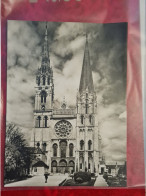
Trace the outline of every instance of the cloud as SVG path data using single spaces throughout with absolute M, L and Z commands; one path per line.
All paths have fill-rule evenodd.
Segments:
M 37 68 L 40 62 L 39 60 L 40 58 L 41 48 L 39 44 L 40 43 L 40 39 L 33 29 L 29 26 L 27 22 L 23 21 L 8 21 L 8 65 L 8 69 L 11 67 L 18 66 L 26 68 L 32 72 Z
M 119 119 L 126 119 L 127 117 L 127 112 L 125 111 L 119 115 Z
M 31 127 L 33 123 L 33 106 L 31 98 L 33 92 L 35 95 L 35 91 L 32 87 L 34 86 L 34 78 L 22 67 L 15 67 L 17 68 L 8 70 L 7 77 L 7 84 L 8 82 L 7 89 L 7 121 L 11 121 L 16 123 L 27 127 Z

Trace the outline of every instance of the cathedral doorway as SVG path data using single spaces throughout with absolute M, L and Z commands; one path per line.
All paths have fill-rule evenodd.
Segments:
M 73 173 L 75 169 L 75 165 L 74 161 L 70 160 L 72 161 L 69 161 L 69 163 L 68 167 L 69 165 L 68 169 L 70 173 Z
M 67 163 L 66 160 L 62 159 L 61 161 L 60 159 L 58 170 L 59 173 L 63 173 L 63 174 L 68 171 L 67 167 Z
M 55 159 L 53 162 L 52 160 L 51 167 L 51 172 L 56 173 L 57 173 L 57 161 Z

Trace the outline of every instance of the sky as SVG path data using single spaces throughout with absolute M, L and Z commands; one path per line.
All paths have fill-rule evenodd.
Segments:
M 51 66 L 53 70 L 55 91 L 55 103 L 59 108 L 63 100 L 64 96 L 69 107 L 75 107 L 76 101 L 76 96 L 79 86 L 86 38 L 85 34 L 88 34 L 89 49 L 91 65 L 93 75 L 94 87 L 97 95 L 98 109 L 98 119 L 100 127 L 100 132 L 102 139 L 102 145 L 103 153 L 107 161 L 122 162 L 126 160 L 126 136 L 127 132 L 126 121 L 126 91 L 127 47 L 127 24 L 125 23 L 102 24 L 84 23 L 64 23 L 48 22 L 49 45 Z M 26 137 L 29 143 L 32 128 L 33 126 L 33 117 L 36 73 L 41 64 L 42 45 L 44 37 L 46 22 L 18 21 L 8 21 L 7 45 L 8 54 L 7 61 L 7 122 L 12 122 L 20 126 Z

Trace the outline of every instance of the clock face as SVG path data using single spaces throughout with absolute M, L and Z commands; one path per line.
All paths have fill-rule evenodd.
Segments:
M 70 122 L 64 120 L 60 120 L 62 121 L 57 122 L 55 126 L 55 132 L 58 137 L 65 138 L 70 136 L 72 130 L 72 126 Z

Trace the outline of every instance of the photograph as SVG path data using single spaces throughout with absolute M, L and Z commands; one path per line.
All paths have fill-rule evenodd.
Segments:
M 94 23 L 35 21 L 8 20 L 7 25 L 7 95 L 6 118 L 5 156 L 4 173 L 4 187 L 20 187 L 83 186 L 106 187 L 127 187 L 127 122 L 126 99 L 127 73 L 127 23 Z

